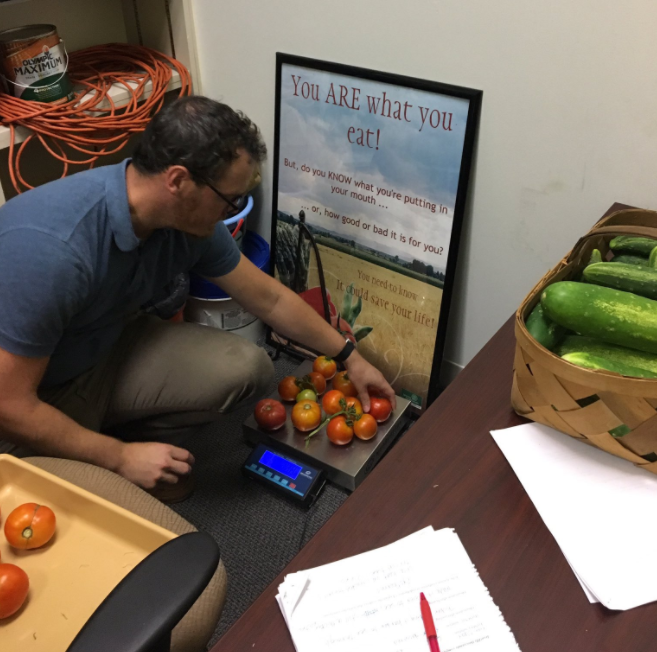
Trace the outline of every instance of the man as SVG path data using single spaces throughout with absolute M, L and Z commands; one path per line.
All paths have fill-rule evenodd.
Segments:
M 257 127 L 227 106 L 202 97 L 189 97 L 172 102 L 152 119 L 130 161 L 72 175 L 14 198 L 0 209 L 0 432 L 3 439 L 41 454 L 76 459 L 110 469 L 145 489 L 176 483 L 190 473 L 194 461 L 190 452 L 162 441 L 168 433 L 209 421 L 241 400 L 261 393 L 272 381 L 272 365 L 265 352 L 239 336 L 192 324 L 172 324 L 138 312 L 179 274 L 190 270 L 209 278 L 246 309 L 287 336 L 330 355 L 346 357 L 345 364 L 368 410 L 368 389 L 375 389 L 394 400 L 394 393 L 381 374 L 348 345 L 343 338 L 298 297 L 242 256 L 222 222 L 245 192 L 266 151 Z

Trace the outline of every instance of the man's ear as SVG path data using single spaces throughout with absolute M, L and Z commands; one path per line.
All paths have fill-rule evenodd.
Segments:
M 194 182 L 188 169 L 181 165 L 174 165 L 169 167 L 163 172 L 165 187 L 171 194 L 176 195 L 186 194 L 188 191 L 191 185 L 196 185 Z

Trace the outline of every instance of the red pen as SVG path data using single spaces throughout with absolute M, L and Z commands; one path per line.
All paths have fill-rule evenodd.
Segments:
M 437 639 L 436 631 L 431 611 L 430 606 L 423 592 L 420 594 L 421 610 L 422 618 L 426 634 L 429 644 L 431 652 L 440 652 L 440 650 Z

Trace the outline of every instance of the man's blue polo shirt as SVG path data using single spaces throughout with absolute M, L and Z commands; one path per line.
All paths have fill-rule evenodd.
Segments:
M 240 253 L 225 225 L 219 222 L 211 238 L 200 239 L 172 229 L 157 230 L 142 243 L 136 236 L 131 222 L 126 185 L 127 160 L 119 164 L 82 172 L 37 188 L 14 198 L 0 208 L 0 348 L 15 354 L 28 357 L 51 357 L 41 387 L 55 385 L 71 379 L 93 366 L 115 343 L 126 323 L 145 303 L 154 298 L 179 274 L 191 270 L 207 277 L 219 277 L 232 271 L 238 265 Z

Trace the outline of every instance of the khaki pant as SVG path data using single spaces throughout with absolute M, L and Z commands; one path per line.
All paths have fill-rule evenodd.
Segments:
M 59 409 L 84 427 L 128 440 L 163 440 L 187 431 L 191 428 L 212 421 L 242 400 L 261 395 L 273 381 L 273 366 L 265 351 L 242 337 L 213 328 L 187 323 L 169 323 L 152 316 L 140 316 L 128 325 L 110 352 L 96 366 L 72 380 L 61 385 L 40 390 L 38 397 Z

